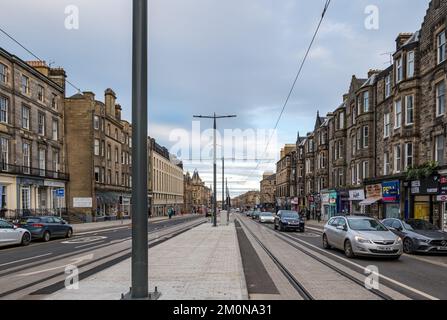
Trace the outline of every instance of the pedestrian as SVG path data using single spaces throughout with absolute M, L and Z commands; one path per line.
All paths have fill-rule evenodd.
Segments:
M 317 215 L 318 223 L 322 222 L 321 221 L 321 212 L 319 211 L 318 210 Z

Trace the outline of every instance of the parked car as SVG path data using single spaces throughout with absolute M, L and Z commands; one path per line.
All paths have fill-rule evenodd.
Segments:
M 252 210 L 248 210 L 247 209 L 246 214 L 247 217 L 251 217 L 251 216 L 253 212 Z
M 430 223 L 424 220 L 412 219 L 404 220 L 391 218 L 383 220 L 383 224 L 402 239 L 404 252 L 408 254 L 418 252 L 422 253 L 437 252 L 447 253 L 447 232 L 442 231 Z
M 397 236 L 378 220 L 373 218 L 361 216 L 349 216 L 347 217 L 335 217 L 329 220 L 324 227 L 323 240 L 323 247 L 326 249 L 335 248 L 343 250 L 348 258 L 353 258 L 356 256 L 364 256 L 387 257 L 395 259 L 399 259 L 403 252 L 403 244 L 401 238 Z
M 259 217 L 259 222 L 262 223 L 268 223 L 273 224 L 275 221 L 275 217 L 273 213 L 269 212 L 262 212 Z
M 261 212 L 259 211 L 253 211 L 253 212 L 251 216 L 253 220 L 258 220 L 260 216 Z
M 21 245 L 26 246 L 30 244 L 31 240 L 31 233 L 27 230 L 18 227 L 11 223 L 5 220 L 0 219 L 0 247 L 4 246 L 17 245 Z
M 24 219 L 20 222 L 20 226 L 25 229 L 26 229 L 31 233 L 32 239 L 39 239 L 45 242 L 49 241 L 53 238 L 71 238 L 73 234 L 73 230 L 72 226 L 65 221 L 57 217 L 47 216 L 49 217 L 29 217 Z
M 285 231 L 290 230 L 304 232 L 305 230 L 305 223 L 304 218 L 294 211 L 290 211 L 282 210 L 277 213 L 277 214 L 275 218 L 274 225 L 275 230 L 279 229 L 281 231 Z

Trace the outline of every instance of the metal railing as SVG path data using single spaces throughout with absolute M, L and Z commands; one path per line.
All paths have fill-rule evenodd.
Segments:
M 13 165 L 4 163 L 0 163 L 0 173 L 17 174 L 27 176 L 55 179 L 65 180 L 69 180 L 69 176 L 67 173 L 59 172 L 43 169 L 29 167 L 23 166 Z

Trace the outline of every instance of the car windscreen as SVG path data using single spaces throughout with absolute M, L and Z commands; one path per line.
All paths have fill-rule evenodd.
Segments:
M 37 223 L 41 222 L 41 219 L 37 218 L 28 218 L 30 219 L 25 219 L 20 222 L 25 223 L 29 223 L 27 224 Z
M 260 215 L 263 217 L 272 217 L 273 215 L 273 213 L 268 212 L 264 212 Z
M 289 218 L 298 219 L 299 217 L 298 213 L 294 212 L 283 211 L 282 213 L 281 211 L 281 217 L 284 218 Z
M 407 223 L 415 230 L 427 231 L 428 230 L 438 230 L 434 225 L 424 220 L 408 220 Z
M 376 220 L 372 219 L 349 219 L 348 217 L 348 222 L 351 229 L 357 231 L 388 231 L 388 229 L 382 224 Z

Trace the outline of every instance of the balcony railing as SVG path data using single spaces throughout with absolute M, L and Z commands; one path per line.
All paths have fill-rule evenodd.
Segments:
M 13 165 L 4 163 L 0 163 L 0 173 L 15 174 L 34 177 L 39 177 L 51 179 L 69 180 L 69 176 L 67 173 L 52 171 L 44 169 L 34 168 L 22 166 Z

